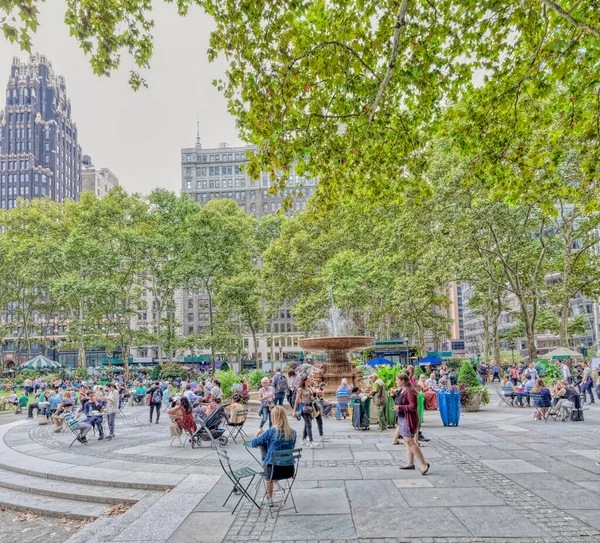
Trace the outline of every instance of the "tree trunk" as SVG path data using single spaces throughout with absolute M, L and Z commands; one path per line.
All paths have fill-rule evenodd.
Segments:
M 427 355 L 427 351 L 425 341 L 425 331 L 424 327 L 422 323 L 418 323 L 416 327 L 417 329 L 418 343 L 421 359 Z
M 496 292 L 497 296 L 496 299 L 495 310 L 492 321 L 492 332 L 493 350 L 493 354 L 494 364 L 499 366 L 501 364 L 500 349 L 500 340 L 498 326 L 500 316 L 502 312 L 502 299 L 500 290 L 496 287 Z
M 570 284 L 572 273 L 572 248 L 573 242 L 571 232 L 565 236 L 564 261 L 562 287 L 560 311 L 559 338 L 561 347 L 569 348 L 569 333 L 568 329 L 570 309 Z
M 260 367 L 258 353 L 258 345 L 256 333 L 255 329 L 253 325 L 249 325 L 252 333 L 253 340 L 253 344 L 255 361 L 256 369 L 259 369 Z
M 84 330 L 83 321 L 84 315 L 83 300 L 80 300 L 79 305 L 79 327 L 78 350 L 78 368 L 86 368 L 85 346 L 84 339 Z
M 484 361 L 487 365 L 489 355 L 490 345 L 490 332 L 489 319 L 488 315 L 484 315 L 483 320 L 483 335 L 484 333 L 483 340 L 484 343 L 483 348 L 483 353 L 484 357 Z
M 210 289 L 206 287 L 208 297 L 209 313 L 209 321 L 211 340 L 211 353 L 212 371 L 213 376 L 216 370 L 216 365 L 214 349 L 214 339 L 213 318 L 212 295 Z

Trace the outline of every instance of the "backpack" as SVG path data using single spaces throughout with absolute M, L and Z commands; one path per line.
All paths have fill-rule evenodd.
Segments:
M 152 403 L 161 403 L 162 401 L 162 394 L 159 388 L 158 388 L 153 392 L 152 397 Z
M 286 392 L 288 389 L 288 385 L 287 380 L 284 375 L 279 375 L 275 386 L 276 392 Z

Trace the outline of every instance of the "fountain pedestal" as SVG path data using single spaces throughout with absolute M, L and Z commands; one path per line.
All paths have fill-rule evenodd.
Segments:
M 335 393 L 340 384 L 342 378 L 347 378 L 349 387 L 358 386 L 363 379 L 362 373 L 356 369 L 356 366 L 348 360 L 347 353 L 364 349 L 372 345 L 374 341 L 373 338 L 365 336 L 336 336 L 334 337 L 310 338 L 300 340 L 299 344 L 302 349 L 309 352 L 320 353 L 326 353 L 326 361 L 324 362 L 321 377 L 326 385 L 325 390 L 325 394 L 330 395 Z

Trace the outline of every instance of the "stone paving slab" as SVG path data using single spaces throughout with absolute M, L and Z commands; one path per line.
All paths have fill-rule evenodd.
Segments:
M 305 516 L 300 515 L 296 516 L 282 516 L 277 519 L 273 535 L 273 539 L 284 541 L 304 540 L 309 541 L 328 539 L 345 539 L 352 540 L 357 537 L 353 521 L 352 516 L 348 515 Z
M 186 543 L 190 542 L 207 543 L 219 543 L 223 540 L 235 519 L 229 512 L 206 512 L 204 513 L 192 512 L 167 541 L 167 543 Z
M 509 506 L 500 507 L 496 506 L 492 507 L 480 507 L 475 515 L 472 507 L 452 507 L 451 510 L 470 531 L 477 537 L 503 537 L 507 538 L 530 537 L 549 535 L 542 529 L 529 521 L 519 510 Z
M 466 488 L 454 487 L 452 488 L 433 488 L 401 489 L 400 492 L 410 507 L 424 507 L 475 506 L 504 506 L 505 502 L 483 488 Z

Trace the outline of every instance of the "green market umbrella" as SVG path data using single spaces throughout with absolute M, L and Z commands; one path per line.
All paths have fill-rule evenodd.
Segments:
M 63 366 L 57 362 L 53 361 L 42 355 L 38 355 L 30 360 L 18 366 L 17 370 L 23 371 L 24 370 L 50 370 L 59 369 Z

